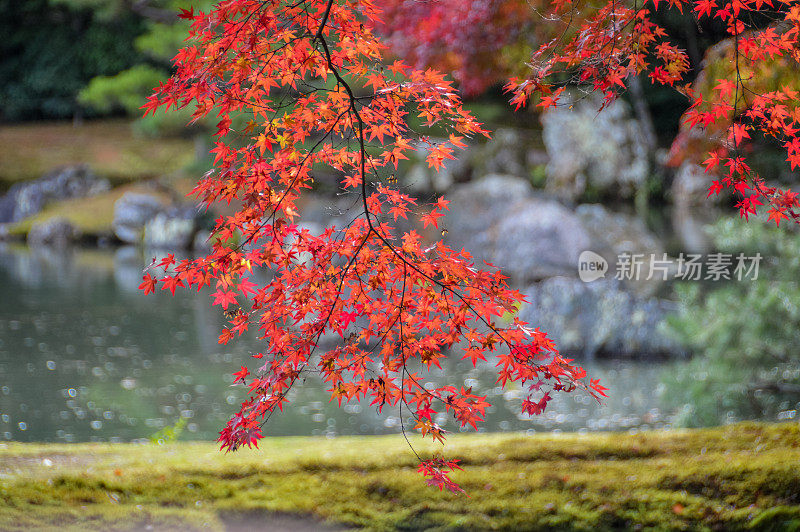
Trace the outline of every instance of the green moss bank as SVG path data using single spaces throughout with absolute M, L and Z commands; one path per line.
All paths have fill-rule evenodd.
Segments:
M 101 120 L 89 122 L 76 126 L 67 122 L 55 122 L 0 125 L 0 195 L 15 182 L 36 179 L 55 168 L 68 164 L 87 163 L 97 174 L 109 179 L 115 184 L 157 177 L 178 171 L 192 162 L 194 157 L 194 148 L 191 140 L 179 138 L 140 138 L 133 134 L 130 121 L 122 120 Z
M 453 475 L 470 497 L 428 489 L 415 471 L 415 459 L 400 436 L 326 439 L 294 438 L 266 439 L 260 449 L 221 455 L 211 443 L 181 443 L 164 446 L 116 444 L 7 444 L 0 447 L 0 529 L 140 529 L 246 529 L 255 526 L 268 529 L 278 516 L 310 516 L 327 523 L 378 530 L 461 529 L 560 530 L 652 529 L 675 530 L 800 530 L 800 424 L 742 424 L 713 429 L 635 434 L 493 435 L 451 436 L 446 454 L 463 459 L 464 471 Z M 418 442 L 420 453 L 436 452 L 437 446 Z

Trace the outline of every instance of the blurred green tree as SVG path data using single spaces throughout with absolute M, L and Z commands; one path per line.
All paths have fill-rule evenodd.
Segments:
M 110 19 L 125 16 L 138 17 L 143 30 L 133 39 L 131 44 L 141 58 L 138 62 L 108 74 L 95 76 L 78 93 L 77 98 L 80 103 L 96 112 L 104 113 L 123 112 L 132 117 L 140 118 L 142 114 L 140 107 L 146 98 L 159 83 L 169 77 L 171 60 L 183 44 L 183 39 L 188 31 L 188 23 L 178 18 L 177 14 L 181 8 L 193 5 L 197 8 L 207 7 L 211 2 L 207 0 L 194 1 L 182 0 L 51 0 L 51 2 L 77 8 L 90 8 L 100 19 Z M 201 123 L 192 128 L 186 128 L 191 113 L 186 111 L 159 113 L 137 121 L 135 126 L 138 132 L 153 136 L 162 135 L 195 135 L 206 130 L 205 125 Z M 201 143 L 197 150 L 206 151 L 205 143 Z
M 664 376 L 666 399 L 675 406 L 686 405 L 677 422 L 687 427 L 707 426 L 743 419 L 772 419 L 789 416 L 800 407 L 800 264 L 800 237 L 794 227 L 777 228 L 735 219 L 725 219 L 715 224 L 710 231 L 720 252 L 763 257 L 757 280 L 732 280 L 724 284 L 704 288 L 695 283 L 683 283 L 676 288 L 681 300 L 678 313 L 669 320 L 670 329 L 695 349 L 696 355 L 688 364 Z
M 187 108 L 178 110 L 162 111 L 142 117 L 141 106 L 153 89 L 170 76 L 172 59 L 184 43 L 184 39 L 188 31 L 188 21 L 180 19 L 177 15 L 181 8 L 207 9 L 212 4 L 211 0 L 50 0 L 75 7 L 91 7 L 100 17 L 116 17 L 122 14 L 140 17 L 144 30 L 133 40 L 133 46 L 141 56 L 141 61 L 111 75 L 95 76 L 77 95 L 78 101 L 85 106 L 99 113 L 123 112 L 136 119 L 133 124 L 135 132 L 148 136 L 189 136 L 195 141 L 195 163 L 198 168 L 208 167 L 211 131 L 209 121 L 205 119 L 192 122 L 192 111 Z
M 0 0 L 0 34 L 4 36 L 0 41 L 0 99 L 0 121 L 11 121 L 81 117 L 87 109 L 76 100 L 76 93 L 94 77 L 114 74 L 144 60 L 143 54 L 130 44 L 145 30 L 142 18 L 129 11 L 122 11 L 114 16 L 102 16 L 84 1 L 77 0 L 75 5 L 48 3 L 48 0 Z

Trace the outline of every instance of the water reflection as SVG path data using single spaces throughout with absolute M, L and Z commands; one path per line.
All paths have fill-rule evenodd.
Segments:
M 182 417 L 188 418 L 185 435 L 193 439 L 213 439 L 242 398 L 242 387 L 232 387 L 230 372 L 251 360 L 249 354 L 257 343 L 252 339 L 221 346 L 215 342 L 223 320 L 204 294 L 181 293 L 144 296 L 137 289 L 145 259 L 135 248 L 114 251 L 74 250 L 61 253 L 4 247 L 0 253 L 0 438 L 24 441 L 128 441 L 145 438 Z M 669 426 L 674 412 L 664 410 L 660 396 L 660 375 L 671 367 L 668 362 L 588 362 L 587 370 L 613 391 L 604 406 L 583 394 L 557 395 L 544 415 L 530 419 L 520 414 L 521 390 L 496 386 L 494 362 L 487 361 L 476 368 L 452 356 L 431 376 L 434 383 L 470 386 L 488 396 L 492 405 L 482 430 L 499 431 L 519 430 L 544 431 L 636 430 Z M 270 421 L 265 432 L 275 435 L 310 435 L 377 434 L 398 432 L 407 420 L 398 412 L 385 411 L 381 416 L 366 404 L 351 404 L 342 409 L 330 403 L 321 383 L 312 375 L 290 392 L 291 406 Z M 450 430 L 459 430 L 450 418 L 436 420 Z

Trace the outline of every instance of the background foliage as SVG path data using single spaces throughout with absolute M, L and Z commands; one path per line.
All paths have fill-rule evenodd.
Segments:
M 93 77 L 114 74 L 146 59 L 143 54 L 131 44 L 145 29 L 143 20 L 132 13 L 123 11 L 113 17 L 102 17 L 96 12 L 85 7 L 49 3 L 45 0 L 0 0 L 0 33 L 4 36 L 0 41 L 0 99 L 4 103 L 0 109 L 0 121 L 13 121 L 39 119 L 70 118 L 76 115 L 93 114 L 92 110 L 78 103 L 77 94 Z
M 800 397 L 800 292 L 800 237 L 792 226 L 788 230 L 734 219 L 725 219 L 709 228 L 716 245 L 722 252 L 750 256 L 760 253 L 763 257 L 757 281 L 731 281 L 721 286 L 715 284 L 705 288 L 695 282 L 688 282 L 675 287 L 681 303 L 679 312 L 669 323 L 676 336 L 689 343 L 697 355 L 677 372 L 667 377 L 667 397 L 676 404 L 695 405 L 684 409 L 678 423 L 687 426 L 709 426 L 741 419 L 773 419 L 798 408 Z

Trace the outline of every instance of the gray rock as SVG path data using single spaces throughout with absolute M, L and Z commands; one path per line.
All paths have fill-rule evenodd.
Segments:
M 565 353 L 592 356 L 600 353 L 629 356 L 683 353 L 682 349 L 661 331 L 661 324 L 672 303 L 651 297 L 662 281 L 657 277 L 647 280 L 650 258 L 662 259 L 664 245 L 635 217 L 610 211 L 599 205 L 585 205 L 572 209 L 533 190 L 525 180 L 508 176 L 494 175 L 470 184 L 456 187 L 448 197 L 452 202 L 443 224 L 448 230 L 447 243 L 457 249 L 464 246 L 478 262 L 485 260 L 496 265 L 511 277 L 512 286 L 529 286 L 525 292 L 532 303 L 521 311 L 521 318 L 551 333 Z M 596 251 L 609 262 L 611 269 L 604 278 L 585 283 L 577 279 L 579 255 L 586 250 Z M 642 266 L 642 280 L 621 282 L 613 278 L 618 255 L 624 252 L 646 255 L 648 261 Z
M 452 244 L 463 246 L 473 253 L 478 253 L 492 242 L 488 230 L 506 216 L 508 207 L 513 202 L 530 198 L 533 194 L 533 190 L 529 183 L 522 179 L 504 175 L 491 175 L 481 179 L 455 188 L 446 198 L 451 201 L 443 225 L 450 231 L 447 240 Z
M 673 310 L 674 304 L 661 299 L 637 297 L 623 288 L 621 283 L 613 279 L 602 279 L 587 283 L 574 278 L 554 277 L 523 289 L 530 302 L 521 309 L 520 318 L 548 333 L 564 356 L 581 355 L 589 358 L 599 355 L 618 356 L 665 355 L 681 356 L 686 354 L 684 349 L 663 331 L 663 322 L 667 313 Z
M 473 156 L 475 165 L 481 175 L 495 174 L 528 175 L 529 149 L 533 142 L 532 137 L 527 132 L 512 128 L 499 128 L 492 132 L 492 138 L 478 149 Z
M 680 207 L 698 206 L 700 205 L 707 206 L 710 204 L 719 203 L 721 199 L 725 195 L 714 195 L 708 196 L 708 190 L 712 180 L 711 176 L 705 172 L 702 166 L 689 162 L 684 162 L 678 169 L 673 180 L 670 192 L 674 204 Z
M 66 219 L 62 217 L 55 217 L 42 222 L 33 223 L 27 235 L 27 244 L 33 247 L 38 246 L 50 246 L 59 248 L 63 248 L 80 238 L 81 232 L 76 228 Z
M 534 195 L 532 188 L 525 180 L 509 176 L 494 175 L 457 188 L 447 197 L 452 201 L 443 226 L 448 229 L 447 243 L 457 249 L 466 248 L 478 262 L 484 260 L 501 268 L 516 282 L 528 282 L 555 275 L 576 275 L 579 254 L 592 246 L 590 234 L 576 215 L 557 201 Z
M 591 250 L 601 255 L 608 261 L 610 269 L 607 275 L 612 277 L 616 274 L 615 266 L 622 254 L 641 255 L 641 274 L 638 279 L 626 279 L 627 286 L 641 295 L 649 296 L 655 294 L 663 282 L 663 276 L 655 274 L 648 280 L 651 262 L 664 259 L 665 247 L 657 237 L 647 229 L 640 218 L 619 212 L 612 212 L 597 203 L 577 206 L 575 213 L 590 233 L 592 241 Z
M 401 176 L 404 184 L 408 185 L 413 191 L 436 192 L 440 193 L 447 191 L 456 184 L 468 182 L 476 176 L 484 176 L 494 174 L 504 174 L 520 176 L 532 175 L 534 168 L 547 163 L 547 155 L 541 148 L 541 143 L 537 141 L 537 135 L 529 130 L 505 127 L 493 131 L 491 139 L 485 142 L 481 139 L 469 141 L 466 148 L 454 150 L 455 159 L 445 160 L 441 168 L 438 172 L 427 164 L 426 160 L 429 150 L 425 147 L 419 147 L 412 158 L 413 160 L 405 175 Z M 445 143 L 447 138 L 436 140 Z
M 0 197 L 0 223 L 9 223 L 14 221 L 16 209 L 16 195 L 14 189 L 15 185 L 14 184 L 6 195 Z
M 84 197 L 95 195 L 110 189 L 109 181 L 96 177 L 86 165 L 75 165 L 55 169 L 41 178 L 31 182 L 18 183 L 12 186 L 4 197 L 0 198 L 0 222 L 16 222 L 41 211 L 47 203 L 60 200 Z
M 211 240 L 211 231 L 199 230 L 195 235 L 193 240 L 192 249 L 196 251 L 206 252 L 210 252 L 213 248 Z
M 191 248 L 196 230 L 196 210 L 187 208 L 174 208 L 167 211 L 159 212 L 145 223 L 143 241 L 147 248 L 175 250 Z
M 617 197 L 628 198 L 633 197 L 638 189 L 644 185 L 650 172 L 648 150 L 643 131 L 639 123 L 631 117 L 630 109 L 625 102 L 618 100 L 599 112 L 601 102 L 595 98 L 581 99 L 572 109 L 561 107 L 549 110 L 542 114 L 543 140 L 550 159 L 547 165 L 546 189 L 564 198 L 575 199 L 582 197 L 588 192 Z
M 521 282 L 566 273 L 575 275 L 580 253 L 591 246 L 591 238 L 581 222 L 577 219 L 573 213 L 555 201 L 535 199 L 529 202 L 517 202 L 511 205 L 506 216 L 498 223 L 494 231 L 493 263 L 504 264 L 504 269 L 512 278 Z
M 651 232 L 647 228 L 640 218 L 628 214 L 610 211 L 600 204 L 586 204 L 576 207 L 575 213 L 589 230 L 594 240 L 605 242 L 616 255 L 623 252 L 652 254 L 650 253 L 663 253 L 664 247 L 661 241 Z
M 165 210 L 161 201 L 154 196 L 146 194 L 128 192 L 116 201 L 114 205 L 114 212 L 113 231 L 122 242 L 134 244 L 142 243 L 145 224 L 157 215 Z

